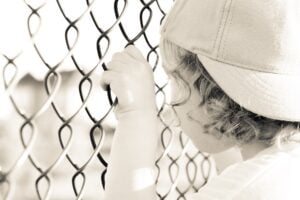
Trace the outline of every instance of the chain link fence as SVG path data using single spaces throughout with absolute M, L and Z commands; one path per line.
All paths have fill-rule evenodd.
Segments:
M 105 177 L 110 148 L 116 123 L 112 110 L 115 97 L 111 92 L 102 91 L 99 85 L 99 75 L 104 71 L 113 53 L 120 51 L 129 44 L 134 44 L 141 50 L 153 68 L 156 84 L 157 102 L 161 124 L 161 140 L 156 163 L 157 175 L 157 199 L 184 199 L 187 193 L 199 191 L 214 171 L 214 167 L 209 155 L 199 152 L 182 132 L 178 126 L 178 121 L 172 107 L 166 103 L 168 92 L 168 80 L 162 69 L 158 50 L 160 24 L 173 3 L 173 0 L 138 0 L 134 1 L 120 0 L 109 1 L 91 0 L 58 0 L 54 1 L 26 0 L 0 1 L 0 68 L 1 72 L 0 81 L 0 193 L 0 199 L 102 199 L 105 186 Z

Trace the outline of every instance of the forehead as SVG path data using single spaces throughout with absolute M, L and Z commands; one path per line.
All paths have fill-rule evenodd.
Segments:
M 189 64 L 182 61 L 180 62 L 177 60 L 175 58 L 173 62 L 170 62 L 167 58 L 167 60 L 162 59 L 162 66 L 165 72 L 168 76 L 170 78 L 182 78 L 187 81 L 194 81 L 199 77 L 200 73 L 196 71 L 191 69 L 192 67 L 193 66 L 189 66 Z
M 167 72 L 165 68 L 165 70 L 168 77 L 172 84 L 173 83 L 179 83 L 183 81 L 184 82 L 189 84 L 187 85 L 193 86 L 196 80 L 199 78 L 200 74 L 198 73 L 193 73 L 187 70 L 186 71 L 186 67 L 180 67 L 174 70 L 168 71 Z
M 164 50 L 164 53 L 161 49 L 161 62 L 162 66 L 166 73 L 171 73 L 177 69 L 179 67 L 180 63 L 179 58 L 174 56 L 173 54 L 172 56 L 170 51 L 168 51 Z

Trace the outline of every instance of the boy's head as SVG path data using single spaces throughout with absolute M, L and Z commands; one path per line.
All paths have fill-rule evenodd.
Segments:
M 172 97 L 171 102 L 180 120 L 181 126 L 187 135 L 189 135 L 196 145 L 203 151 L 214 153 L 222 151 L 237 144 L 241 145 L 253 142 L 259 142 L 267 145 L 271 145 L 279 141 L 283 142 L 291 136 L 299 131 L 300 123 L 273 119 L 262 116 L 252 112 L 242 107 L 230 98 L 220 87 L 209 74 L 202 64 L 197 55 L 167 40 L 162 39 L 160 45 L 164 68 L 170 78 Z
M 288 121 L 300 121 L 300 92 L 299 88 L 300 82 L 300 43 L 297 42 L 300 34 L 300 2 L 296 0 L 283 1 L 279 0 L 255 0 L 251 1 L 235 0 L 177 0 L 165 21 L 161 33 L 163 38 L 195 54 L 203 64 L 205 68 L 226 94 L 243 107 L 253 112 L 269 118 Z
M 198 105 L 203 109 L 196 111 L 195 107 L 189 114 L 189 119 L 203 123 L 203 131 L 221 136 L 230 135 L 242 143 L 246 143 L 257 140 L 272 144 L 278 134 L 289 127 L 297 131 L 300 120 L 300 106 L 299 102 L 300 96 L 300 45 L 296 42 L 300 33 L 300 14 L 300 4 L 298 0 L 284 1 L 279 0 L 253 1 L 227 0 L 177 0 L 162 27 L 162 39 L 161 46 L 166 68 L 177 81 L 181 80 L 180 86 L 187 85 L 192 89 L 179 91 L 185 91 L 187 99 L 185 103 Z M 206 118 L 199 120 L 192 116 L 200 113 Z M 194 96 L 196 89 L 199 97 Z

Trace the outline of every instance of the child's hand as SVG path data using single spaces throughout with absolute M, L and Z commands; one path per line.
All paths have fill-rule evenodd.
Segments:
M 156 112 L 155 95 L 155 87 L 152 69 L 148 62 L 145 59 L 140 51 L 134 46 L 130 45 L 123 52 L 114 54 L 113 58 L 107 65 L 108 70 L 103 73 L 100 83 L 105 90 L 108 84 L 118 99 L 118 104 L 115 111 L 117 118 L 121 115 L 134 111 L 145 113 L 152 113 Z

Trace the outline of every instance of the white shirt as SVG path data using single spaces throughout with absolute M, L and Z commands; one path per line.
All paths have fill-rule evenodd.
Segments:
M 300 200 L 300 144 L 292 144 L 290 145 L 285 145 L 282 151 L 273 147 L 262 151 L 252 159 L 234 164 L 225 169 L 220 175 L 212 178 L 197 194 L 187 195 L 187 200 Z

